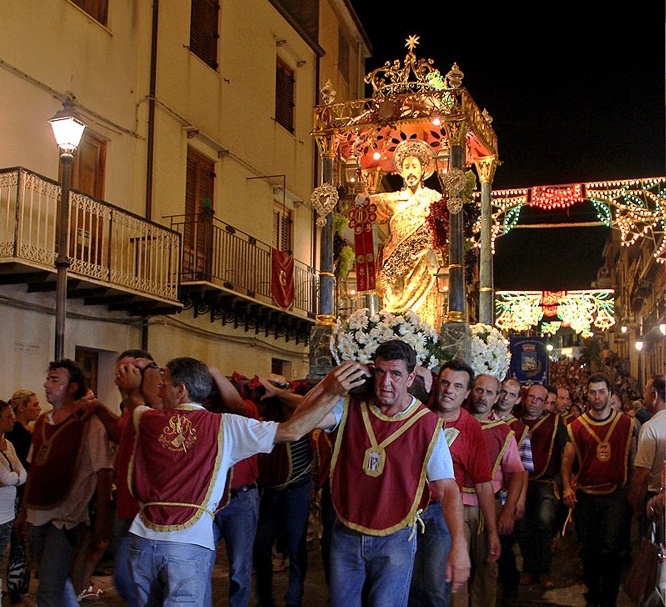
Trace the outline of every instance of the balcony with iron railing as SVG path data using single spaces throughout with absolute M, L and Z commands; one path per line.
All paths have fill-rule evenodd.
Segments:
M 110 310 L 127 311 L 133 314 L 144 315 L 173 313 L 183 308 L 179 298 L 180 236 L 177 232 L 142 218 L 118 207 L 72 190 L 69 202 L 68 298 L 80 298 L 88 305 L 106 305 Z M 56 291 L 56 247 L 59 224 L 58 206 L 61 193 L 60 183 L 20 167 L 0 169 L 0 284 L 26 284 L 28 292 Z
M 192 308 L 195 316 L 209 313 L 212 320 L 217 320 L 260 333 L 307 343 L 317 310 L 318 275 L 314 268 L 298 260 L 294 260 L 294 301 L 286 310 L 280 308 L 273 297 L 271 283 L 273 279 L 271 246 L 215 217 L 210 210 L 195 214 L 168 216 L 171 228 L 182 235 L 181 296 L 186 308 Z

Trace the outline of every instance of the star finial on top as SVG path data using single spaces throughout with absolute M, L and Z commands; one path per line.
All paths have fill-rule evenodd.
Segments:
M 406 46 L 408 49 L 411 53 L 414 49 L 419 43 L 419 36 L 416 36 L 412 35 L 410 36 L 409 36 L 406 42 Z

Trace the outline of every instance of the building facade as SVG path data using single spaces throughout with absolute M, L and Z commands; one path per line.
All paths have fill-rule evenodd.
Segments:
M 175 356 L 194 356 L 220 368 L 224 374 L 263 375 L 276 371 L 290 378 L 306 377 L 308 369 L 308 339 L 317 315 L 320 235 L 309 199 L 320 178 L 320 163 L 312 136 L 312 111 L 323 85 L 329 81 L 341 99 L 363 97 L 364 62 L 370 51 L 366 36 L 347 0 L 294 1 L 244 0 L 113 0 L 11 1 L 0 3 L 0 133 L 0 210 L 3 216 L 0 239 L 0 334 L 7 355 L 0 387 L 6 398 L 19 387 L 40 393 L 45 371 L 54 351 L 55 255 L 62 165 L 48 121 L 69 98 L 87 128 L 74 157 L 70 199 L 67 307 L 64 356 L 81 360 L 97 395 L 111 406 L 117 399 L 112 370 L 117 354 L 128 348 L 146 348 L 162 363 Z M 278 252 L 293 258 L 293 301 L 282 308 L 275 299 L 273 270 Z

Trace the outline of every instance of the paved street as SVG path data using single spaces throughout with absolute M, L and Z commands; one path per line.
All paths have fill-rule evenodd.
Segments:
M 548 605 L 578 607 L 586 605 L 583 597 L 584 587 L 577 577 L 578 560 L 577 553 L 578 547 L 575 536 L 569 534 L 560 543 L 554 555 L 553 575 L 556 585 L 554 589 L 544 593 L 538 585 L 527 587 L 521 585 L 517 607 L 535 607 Z M 309 567 L 306 581 L 304 607 L 326 607 L 327 597 L 327 589 L 323 573 L 318 541 L 314 540 L 309 552 Z M 93 578 L 93 584 L 104 591 L 99 599 L 82 601 L 82 605 L 87 605 L 91 607 L 120 606 L 125 604 L 116 594 L 110 575 L 98 575 Z M 214 606 L 219 607 L 227 605 L 228 582 L 226 560 L 221 549 L 213 577 Z M 286 588 L 288 571 L 274 573 L 275 597 L 277 607 L 283 605 L 283 598 Z M 622 590 L 616 607 L 632 607 L 632 603 Z M 100 569 L 110 574 L 107 563 L 103 563 Z M 5 597 L 2 603 L 3 607 L 10 604 Z M 250 607 L 256 607 L 254 599 Z M 33 580 L 33 598 L 35 587 Z

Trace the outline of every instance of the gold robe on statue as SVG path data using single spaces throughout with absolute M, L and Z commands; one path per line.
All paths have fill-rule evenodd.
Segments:
M 435 274 L 437 264 L 432 262 L 435 258 L 432 248 L 432 237 L 426 219 L 429 214 L 431 204 L 441 198 L 441 194 L 433 189 L 422 187 L 413 194 L 406 188 L 396 192 L 376 194 L 371 197 L 372 201 L 377 207 L 377 219 L 379 223 L 389 223 L 390 235 L 382 250 L 380 269 L 378 275 L 381 295 L 383 300 L 382 307 L 392 312 L 414 311 L 424 321 L 437 330 L 442 313 L 442 296 L 437 292 Z

